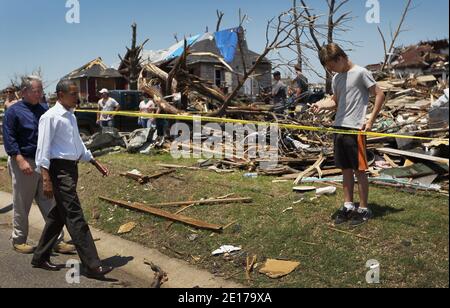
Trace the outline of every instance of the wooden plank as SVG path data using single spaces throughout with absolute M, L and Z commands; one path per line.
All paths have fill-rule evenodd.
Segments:
M 386 154 L 384 154 L 383 157 L 388 164 L 392 167 L 394 168 L 398 168 L 399 166 Z
M 167 207 L 174 206 L 172 207 L 187 206 L 192 204 L 201 205 L 210 205 L 219 204 L 240 203 L 249 203 L 253 202 L 253 198 L 230 198 L 226 199 L 215 199 L 205 200 L 189 201 L 173 202 L 150 204 L 147 206 L 156 207 Z
M 223 229 L 223 227 L 219 225 L 209 223 L 191 218 L 186 216 L 173 214 L 169 212 L 165 211 L 145 205 L 137 203 L 130 203 L 123 201 L 114 200 L 109 198 L 103 197 L 99 197 L 99 199 L 126 208 L 139 211 L 150 214 L 177 222 L 184 223 L 184 224 L 203 229 L 210 230 L 217 232 L 221 232 Z
M 449 165 L 449 159 L 422 154 L 394 149 L 386 148 L 381 148 L 376 150 L 379 151 L 379 152 L 389 154 L 408 157 L 410 158 L 414 158 L 424 160 L 441 163 L 445 163 L 445 164 Z
M 196 170 L 202 170 L 201 168 L 189 166 L 178 165 L 170 164 L 158 164 L 158 166 L 165 168 L 181 169 Z
M 147 184 L 151 179 L 155 179 L 168 174 L 174 173 L 177 170 L 172 170 L 167 170 L 150 176 L 138 175 L 130 172 L 124 173 L 119 174 L 124 177 L 127 177 L 136 181 L 140 183 L 141 184 Z

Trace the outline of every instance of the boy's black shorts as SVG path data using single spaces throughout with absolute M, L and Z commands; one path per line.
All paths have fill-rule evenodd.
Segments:
M 362 135 L 356 135 L 334 134 L 334 150 L 335 162 L 336 168 L 344 170 L 349 169 L 361 171 L 367 171 L 369 167 L 368 166 L 367 158 L 366 141 L 366 136 Z M 335 127 L 336 129 L 345 130 L 354 130 L 347 128 L 339 127 Z

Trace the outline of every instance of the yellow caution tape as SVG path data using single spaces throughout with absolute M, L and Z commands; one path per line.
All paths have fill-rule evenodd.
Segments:
M 116 111 L 106 112 L 94 110 L 85 110 L 81 109 L 75 111 L 82 113 L 90 113 L 112 115 L 117 116 L 136 117 L 149 118 L 164 119 L 186 121 L 199 121 L 209 123 L 231 123 L 249 125 L 257 125 L 270 126 L 275 125 L 281 128 L 293 130 L 299 130 L 338 134 L 353 135 L 364 135 L 370 137 L 387 137 L 405 139 L 410 139 L 428 141 L 441 141 L 447 144 L 450 143 L 448 139 L 424 137 L 412 136 L 396 134 L 391 134 L 372 132 L 364 132 L 356 130 L 344 130 L 331 128 L 307 126 L 292 124 L 288 124 L 265 122 L 213 117 L 195 115 L 184 115 L 162 114 L 155 114 L 134 112 Z
M 311 131 L 334 134 L 357 135 L 364 135 L 370 137 L 386 137 L 404 139 L 409 139 L 427 141 L 440 141 L 448 145 L 449 143 L 449 139 L 436 138 L 413 136 L 396 134 L 392 134 L 372 132 L 364 132 L 356 130 L 343 130 L 332 128 L 319 127 L 298 125 L 294 124 L 287 124 L 255 121 L 224 118 L 202 116 L 196 115 L 184 115 L 162 114 L 155 114 L 134 112 L 116 111 L 106 112 L 95 110 L 76 109 L 76 112 L 85 113 L 90 113 L 111 115 L 118 116 L 135 117 L 165 119 L 185 121 L 197 121 L 213 123 L 229 123 L 249 125 L 257 125 L 270 126 L 275 125 L 281 128 L 293 130 L 298 130 Z M 4 109 L 0 109 L 0 113 L 4 111 Z

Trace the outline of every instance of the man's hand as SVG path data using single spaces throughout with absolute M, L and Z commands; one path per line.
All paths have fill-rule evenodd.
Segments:
M 33 175 L 34 171 L 31 166 L 25 158 L 21 155 L 17 155 L 15 158 L 20 170 L 27 176 L 29 176 Z
M 54 195 L 53 194 L 53 186 L 51 180 L 48 178 L 44 178 L 43 181 L 43 190 L 44 194 L 48 199 L 52 199 Z
M 47 169 L 41 167 L 41 171 L 43 183 L 43 190 L 44 194 L 48 199 L 52 199 L 54 195 L 53 192 L 53 187 L 49 173 Z
M 99 163 L 98 161 L 94 160 L 91 161 L 91 162 L 104 177 L 106 177 L 110 175 L 110 171 L 104 166 Z

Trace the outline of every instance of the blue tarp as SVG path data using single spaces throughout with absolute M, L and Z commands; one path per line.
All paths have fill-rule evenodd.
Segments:
M 215 42 L 217 47 L 221 53 L 221 54 L 227 63 L 231 63 L 234 59 L 236 51 L 238 44 L 238 34 L 239 28 L 230 29 L 221 31 L 214 33 Z
M 184 50 L 184 41 L 181 41 L 173 47 L 177 48 L 171 54 L 167 56 L 165 60 L 169 60 L 180 57 L 183 54 Z M 197 35 L 187 39 L 187 43 L 189 47 L 190 46 L 194 44 L 201 36 L 202 35 Z

